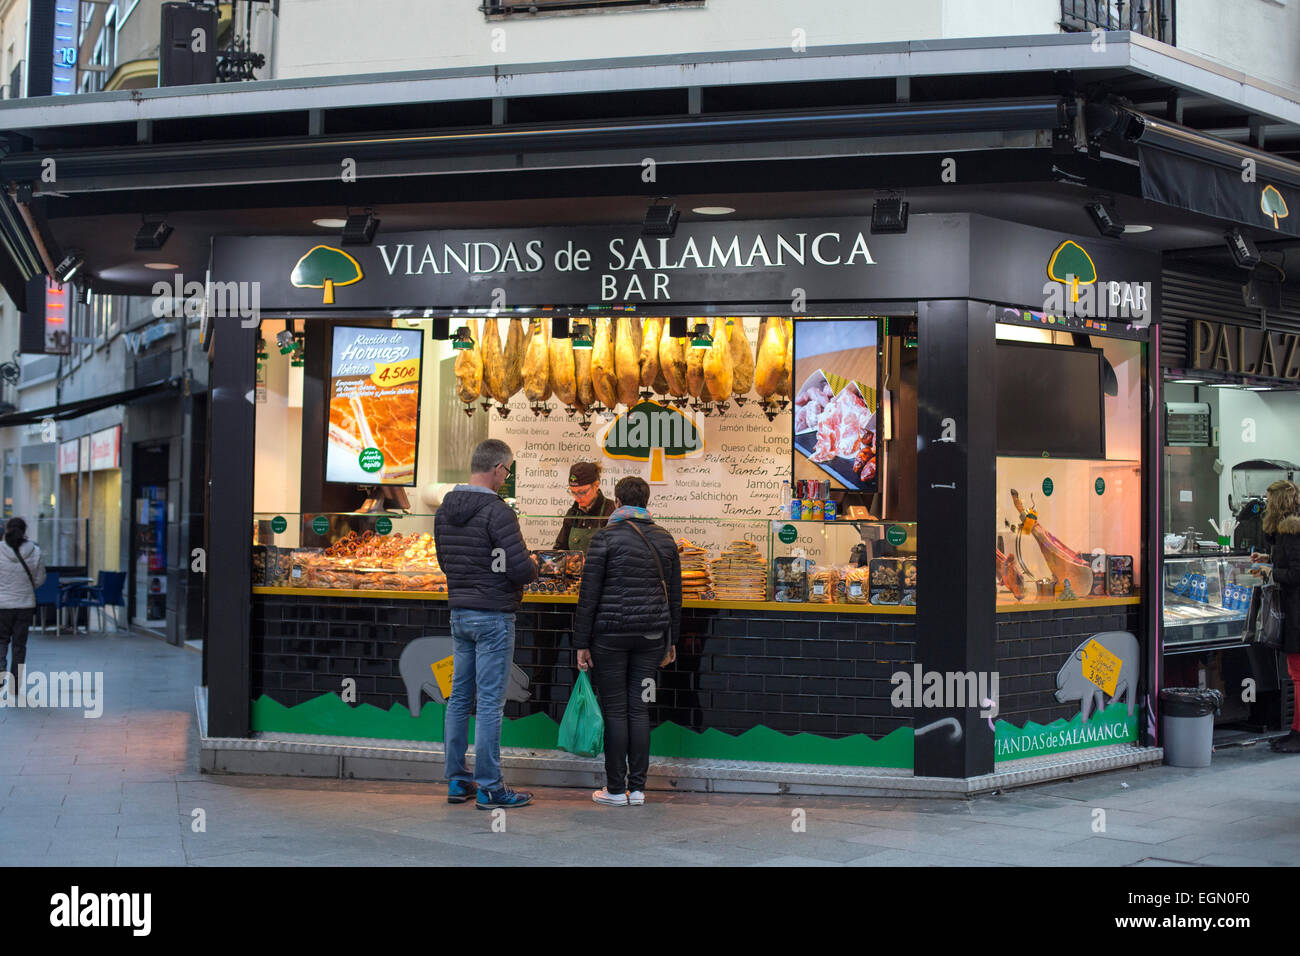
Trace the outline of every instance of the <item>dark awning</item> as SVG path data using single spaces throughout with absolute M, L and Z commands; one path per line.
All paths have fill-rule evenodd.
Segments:
M 1137 146 L 1143 198 L 1284 236 L 1300 238 L 1300 165 L 1278 156 L 1247 147 L 1130 110 L 1122 110 L 1124 138 Z
M 49 419 L 59 421 L 77 418 L 98 410 L 120 404 L 127 404 L 165 393 L 176 393 L 180 391 L 183 381 L 179 376 L 132 389 L 58 405 L 0 415 L 0 427 L 18 426 L 32 424 Z

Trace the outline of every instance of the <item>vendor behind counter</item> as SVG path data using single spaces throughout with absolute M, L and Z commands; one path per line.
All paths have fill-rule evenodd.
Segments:
M 608 518 L 615 508 L 614 501 L 605 497 L 599 486 L 601 468 L 593 462 L 578 462 L 571 467 L 568 480 L 568 492 L 575 498 L 575 502 L 565 514 L 555 542 L 555 549 L 586 552 L 593 535 L 607 524 Z

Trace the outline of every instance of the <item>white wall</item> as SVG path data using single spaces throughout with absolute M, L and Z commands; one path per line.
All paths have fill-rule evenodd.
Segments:
M 711 0 L 702 8 L 617 11 L 488 20 L 478 8 L 480 0 L 389 0 L 367 3 L 365 17 L 356 16 L 356 0 L 283 0 L 275 65 L 277 78 L 641 56 L 752 49 L 791 49 L 795 29 L 804 30 L 808 52 L 822 46 L 967 36 L 1057 34 L 1058 0 L 1002 0 L 995 4 L 973 0 L 914 0 L 908 4 L 884 0 L 822 0 L 800 3 L 787 0 Z M 493 50 L 494 30 L 503 30 L 504 51 Z
M 1300 91 L 1300 0 L 1177 0 L 1176 41 L 1178 48 L 1208 58 L 1255 77 Z
M 1300 392 L 1254 392 L 1238 389 L 1208 389 L 1219 393 L 1218 412 L 1214 419 L 1219 426 L 1220 456 L 1225 466 L 1220 478 L 1220 513 L 1228 516 L 1228 497 L 1232 492 L 1231 470 L 1233 466 L 1255 458 L 1284 460 L 1300 464 Z M 1249 441 L 1251 429 L 1248 420 L 1253 420 L 1254 441 Z
M 289 534 L 295 542 L 298 527 L 295 519 L 300 507 L 302 427 L 302 409 L 288 406 L 288 384 L 290 357 L 281 355 L 275 344 L 275 335 L 284 328 L 283 320 L 266 320 L 261 323 L 261 333 L 267 344 L 267 402 L 257 404 L 255 414 L 255 462 L 253 511 L 261 517 L 283 514 L 289 521 Z

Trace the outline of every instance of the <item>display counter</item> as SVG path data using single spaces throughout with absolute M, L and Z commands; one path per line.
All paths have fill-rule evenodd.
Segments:
M 875 608 L 909 613 L 916 606 L 916 524 L 844 519 L 832 521 L 655 517 L 655 521 L 675 536 L 681 558 L 683 595 L 687 605 L 752 607 L 773 606 L 841 607 L 851 612 Z M 415 597 L 445 596 L 447 584 L 433 545 L 433 515 L 322 514 L 257 515 L 254 522 L 253 584 L 303 593 L 376 594 L 396 592 Z M 540 578 L 529 586 L 526 599 L 569 596 L 576 601 L 584 559 L 582 552 L 536 549 Z M 519 516 L 529 544 L 553 538 L 560 516 Z
M 1262 579 L 1251 572 L 1252 561 L 1249 554 L 1210 552 L 1199 555 L 1166 555 L 1163 561 L 1162 615 L 1165 653 L 1188 652 L 1243 647 L 1242 634 L 1253 588 L 1262 583 Z

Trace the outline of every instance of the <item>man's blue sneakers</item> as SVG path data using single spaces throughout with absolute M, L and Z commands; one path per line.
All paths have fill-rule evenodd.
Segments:
M 527 792 L 510 790 L 507 786 L 494 791 L 484 790 L 478 790 L 476 805 L 479 810 L 489 810 L 499 808 L 514 808 L 526 806 L 532 802 L 534 794 Z
M 451 804 L 458 804 L 466 802 L 476 794 L 477 786 L 473 781 L 450 780 L 448 784 L 447 802 Z

